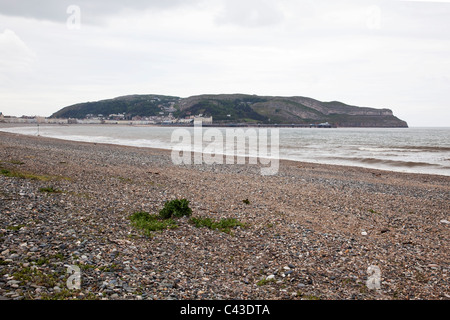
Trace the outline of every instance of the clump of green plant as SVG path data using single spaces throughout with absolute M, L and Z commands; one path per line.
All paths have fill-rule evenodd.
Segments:
M 244 199 L 246 200 L 243 200 L 243 203 L 248 205 L 249 203 L 250 205 L 250 201 L 248 199 Z
M 257 285 L 260 286 L 266 285 L 270 283 L 275 282 L 275 281 L 276 280 L 272 279 L 263 278 L 257 282 Z
M 142 230 L 146 235 L 150 236 L 152 231 L 156 231 L 168 229 L 173 229 L 177 227 L 176 223 L 173 219 L 167 218 L 169 219 L 164 219 L 159 215 L 155 214 L 151 214 L 147 212 L 137 212 L 133 214 L 129 218 L 133 225 L 135 227 Z
M 99 270 L 103 272 L 113 272 L 119 268 L 119 266 L 115 264 L 113 264 L 109 266 L 105 266 L 99 267 Z
M 53 186 L 49 186 L 51 187 L 40 188 L 39 191 L 45 193 L 62 193 L 62 191 L 54 188 Z
M 47 287 L 53 287 L 58 284 L 59 274 L 46 274 L 39 270 L 35 268 L 29 267 L 24 267 L 13 274 L 14 279 L 20 281 L 22 285 L 30 283 Z
M 12 163 L 10 164 L 22 165 L 25 163 L 19 160 L 12 160 L 8 162 Z
M 7 226 L 7 228 L 6 229 L 14 231 L 17 231 L 26 226 L 21 224 L 19 225 Z
M 115 178 L 117 178 L 117 179 L 125 183 L 130 183 L 134 181 L 130 178 L 126 178 L 119 176 Z
M 58 292 L 54 292 L 50 294 L 43 294 L 40 298 L 40 300 L 59 300 L 57 301 L 64 300 L 98 300 L 101 298 L 94 294 L 95 293 L 90 292 L 86 294 L 80 295 L 80 291 L 76 290 L 74 290 L 62 289 L 62 290 Z
M 24 179 L 35 180 L 44 181 L 48 181 L 54 178 L 61 178 L 59 177 L 52 177 L 44 175 L 38 175 L 30 173 L 15 171 L 11 171 L 6 169 L 2 169 L 1 168 L 0 173 L 1 174 L 7 177 L 17 178 Z M 61 179 L 65 179 L 67 178 L 63 178 Z
M 313 295 L 307 295 L 300 293 L 302 292 L 297 292 L 297 296 L 299 296 L 304 300 L 321 300 L 320 297 Z
M 11 172 L 9 170 L 5 169 L 1 169 L 0 172 L 2 175 L 7 176 L 7 177 L 11 175 Z
M 42 266 L 48 264 L 50 262 L 49 258 L 42 257 L 44 258 L 39 258 L 39 259 L 35 261 L 35 264 L 38 266 Z
M 131 215 L 129 218 L 132 223 L 134 227 L 143 230 L 146 235 L 150 236 L 152 231 L 158 231 L 168 229 L 174 229 L 178 227 L 176 223 L 172 218 L 180 218 L 184 216 L 189 216 L 192 214 L 192 210 L 189 206 L 189 201 L 185 199 L 174 199 L 176 200 L 167 201 L 164 206 L 160 211 L 159 214 L 151 214 L 147 212 L 137 212 Z
M 229 234 L 231 233 L 231 229 L 239 226 L 242 227 L 246 227 L 246 225 L 234 218 L 223 218 L 219 221 L 216 221 L 210 218 L 191 218 L 190 222 L 196 226 L 197 227 L 206 227 L 213 230 L 216 229 Z
M 192 210 L 189 206 L 189 201 L 185 199 L 174 199 L 176 200 L 167 201 L 165 204 L 163 209 L 161 209 L 159 213 L 160 217 L 164 219 L 168 219 L 172 217 L 176 217 L 179 218 L 185 216 L 191 216 L 192 212 Z

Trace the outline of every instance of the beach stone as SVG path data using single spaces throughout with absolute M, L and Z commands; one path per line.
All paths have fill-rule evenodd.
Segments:
M 18 288 L 20 283 L 20 281 L 12 280 L 11 280 L 6 283 L 12 288 Z
M 169 288 L 173 288 L 173 283 L 170 282 L 166 280 L 163 280 L 160 284 L 161 287 Z

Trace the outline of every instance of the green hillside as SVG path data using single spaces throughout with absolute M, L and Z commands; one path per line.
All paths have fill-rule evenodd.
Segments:
M 177 97 L 154 95 L 133 95 L 131 96 L 127 96 L 93 102 L 89 102 L 81 103 L 66 107 L 53 114 L 51 118 L 67 118 L 84 119 L 87 115 L 91 114 L 96 116 L 101 115 L 107 116 L 111 114 L 125 114 L 127 119 L 137 116 L 145 117 L 158 115 L 162 111 L 164 107 L 169 107 L 171 103 L 177 103 L 180 99 Z
M 221 94 L 217 95 L 201 95 L 182 98 L 172 96 L 152 95 L 137 95 L 127 96 L 93 102 L 86 102 L 66 107 L 53 114 L 52 118 L 70 118 L 83 119 L 90 115 L 100 115 L 123 114 L 126 120 L 137 116 L 142 117 L 158 116 L 162 114 L 166 115 L 170 112 L 177 118 L 183 118 L 196 115 L 212 116 L 214 123 L 220 124 L 235 123 L 284 124 L 304 124 L 328 122 L 335 126 L 358 127 L 408 127 L 407 123 L 395 117 L 390 109 L 380 109 L 348 105 L 339 101 L 323 102 L 310 98 L 297 96 L 293 97 L 283 97 L 261 96 L 241 94 Z

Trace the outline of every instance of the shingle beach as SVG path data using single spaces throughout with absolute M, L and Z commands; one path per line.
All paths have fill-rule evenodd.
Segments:
M 313 299 L 364 300 L 387 299 L 450 299 L 450 177 L 392 172 L 361 168 L 281 161 L 278 175 L 262 176 L 257 165 L 173 165 L 170 151 L 154 149 L 76 142 L 6 133 L 0 133 L 0 274 L 0 299 L 75 299 L 204 300 L 249 299 L 256 300 Z M 233 218 L 246 225 L 233 228 L 229 233 L 194 225 L 188 216 L 175 219 L 177 228 L 153 232 L 150 236 L 133 226 L 129 218 L 134 212 L 158 213 L 167 200 L 187 199 L 192 210 L 192 217 Z M 80 268 L 80 289 L 69 289 L 70 265 Z M 368 286 L 374 267 L 379 271 L 379 289 Z

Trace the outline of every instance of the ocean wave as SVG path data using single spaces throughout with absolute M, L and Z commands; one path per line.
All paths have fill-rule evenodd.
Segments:
M 410 161 L 406 161 L 394 160 L 375 158 L 369 158 L 349 157 L 330 157 L 330 159 L 343 160 L 353 162 L 357 162 L 365 164 L 378 165 L 376 164 L 385 165 L 396 167 L 404 167 L 408 168 L 423 167 L 443 167 L 440 165 L 426 162 Z
M 450 147 L 442 146 L 395 146 L 394 149 L 398 149 L 401 153 L 402 151 L 406 152 L 410 151 L 417 152 L 425 152 L 423 151 L 430 152 L 450 152 Z

